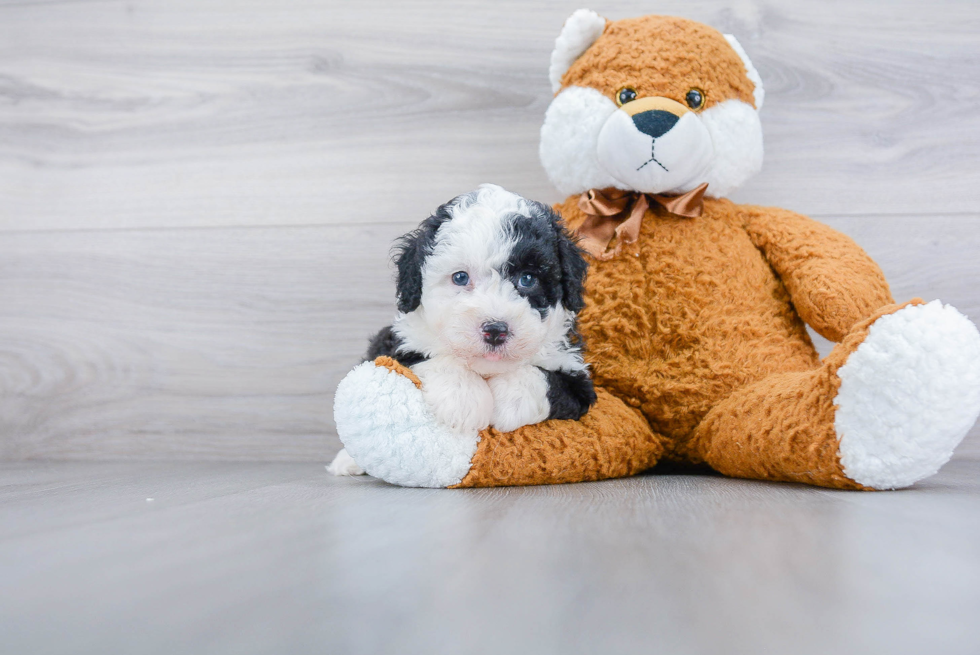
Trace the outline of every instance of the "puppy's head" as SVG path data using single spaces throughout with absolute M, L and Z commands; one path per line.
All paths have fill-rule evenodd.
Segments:
M 531 201 L 493 185 L 482 185 L 478 190 L 458 197 L 443 206 L 398 244 L 395 259 L 398 272 L 397 291 L 399 315 L 394 327 L 406 349 L 421 352 L 431 357 L 449 355 L 465 361 L 472 369 L 482 374 L 491 374 L 528 361 L 565 343 L 576 313 L 583 307 L 583 283 L 588 265 L 562 225 L 559 216 L 543 204 Z
M 555 97 L 547 111 L 541 132 L 540 157 L 546 171 L 558 190 L 571 196 L 591 188 L 611 187 L 649 193 L 682 193 L 708 182 L 708 196 L 724 196 L 760 170 L 763 156 L 762 132 L 758 114 L 765 97 L 760 77 L 736 38 L 691 20 L 655 15 L 610 22 L 590 10 L 578 10 L 566 22 L 552 52 L 550 76 Z

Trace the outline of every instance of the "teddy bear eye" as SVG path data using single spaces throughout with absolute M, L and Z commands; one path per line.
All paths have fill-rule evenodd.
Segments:
M 689 107 L 694 110 L 700 109 L 704 103 L 704 94 L 700 89 L 692 88 L 687 93 L 685 97 L 686 102 Z
M 637 93 L 632 87 L 623 87 L 617 94 L 617 104 L 621 106 L 636 99 Z

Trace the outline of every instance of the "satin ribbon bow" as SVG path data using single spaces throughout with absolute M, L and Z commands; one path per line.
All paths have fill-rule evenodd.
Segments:
M 672 214 L 683 217 L 692 218 L 701 216 L 703 208 L 703 196 L 709 184 L 704 183 L 694 189 L 681 195 L 671 196 L 626 191 L 613 188 L 588 190 L 580 196 L 578 204 L 587 217 L 573 232 L 580 237 L 579 246 L 596 259 L 606 261 L 618 255 L 623 245 L 638 240 L 643 217 L 652 202 L 659 205 Z M 612 250 L 607 247 L 614 237 L 618 240 Z

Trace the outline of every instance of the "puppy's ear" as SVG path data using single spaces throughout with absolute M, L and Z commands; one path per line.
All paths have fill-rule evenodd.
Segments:
M 397 309 L 404 314 L 413 311 L 420 305 L 422 292 L 422 270 L 425 260 L 432 251 L 438 229 L 443 223 L 451 219 L 450 208 L 459 199 L 455 199 L 441 206 L 416 229 L 400 238 L 393 248 L 397 275 L 396 291 L 397 297 Z
M 558 238 L 558 251 L 561 262 L 562 280 L 563 304 L 567 310 L 577 313 L 584 308 L 584 284 L 588 269 L 588 264 L 583 255 L 583 251 L 577 246 L 573 237 L 565 228 L 556 214 L 555 226 Z
M 583 255 L 583 251 L 577 246 L 575 237 L 568 232 L 559 213 L 546 205 L 536 202 L 532 202 L 533 212 L 541 214 L 548 218 L 556 235 L 557 243 L 557 251 L 561 276 L 562 304 L 569 311 L 577 313 L 584 307 L 584 283 L 588 268 L 588 264 Z

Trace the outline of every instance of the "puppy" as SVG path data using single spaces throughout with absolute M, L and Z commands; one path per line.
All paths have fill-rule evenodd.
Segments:
M 552 209 L 488 183 L 441 206 L 414 231 L 403 237 L 395 248 L 398 314 L 393 324 L 381 330 L 371 341 L 366 359 L 387 355 L 412 369 L 422 382 L 423 396 L 436 418 L 455 432 L 470 433 L 492 426 L 505 432 L 548 419 L 580 419 L 597 399 L 582 353 L 582 342 L 575 330 L 576 313 L 583 307 L 583 284 L 588 265 Z M 330 468 L 339 475 L 361 472 L 343 450 Z

